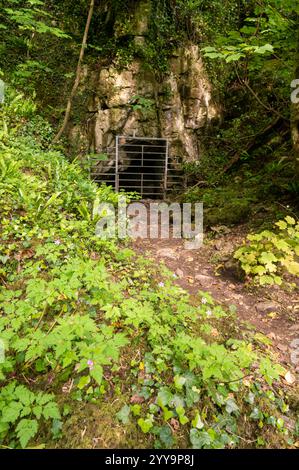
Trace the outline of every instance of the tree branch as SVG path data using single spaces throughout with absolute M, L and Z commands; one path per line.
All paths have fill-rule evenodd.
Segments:
M 235 65 L 236 74 L 239 81 L 241 85 L 244 85 L 248 90 L 255 98 L 264 109 L 273 113 L 280 118 L 286 121 L 287 122 L 289 122 L 289 120 L 276 110 L 273 108 L 267 105 L 263 102 L 262 101 L 257 94 L 250 86 L 246 81 L 241 79 L 238 73 L 237 68 Z
M 87 19 L 84 33 L 81 46 L 77 67 L 75 80 L 69 97 L 67 103 L 64 119 L 62 125 L 60 129 L 54 138 L 52 144 L 56 143 L 60 139 L 66 128 L 68 123 L 71 112 L 73 99 L 75 95 L 80 82 L 82 66 L 82 63 L 84 56 L 87 42 L 88 34 L 92 18 L 94 9 L 95 0 L 91 0 L 89 8 L 89 11 Z

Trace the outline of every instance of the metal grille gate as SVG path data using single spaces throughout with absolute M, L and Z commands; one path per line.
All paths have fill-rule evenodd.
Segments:
M 102 155 L 102 161 L 94 156 L 91 160 L 91 176 L 94 181 L 101 183 L 103 182 L 114 187 L 117 192 L 121 189 L 138 192 L 142 197 L 164 199 L 169 189 L 169 177 L 171 170 L 169 163 L 168 152 L 169 147 L 168 140 L 163 138 L 147 137 L 139 137 L 117 136 L 115 147 L 106 148 Z M 179 177 L 175 175 L 171 175 L 171 179 Z M 103 161 L 103 156 L 105 156 L 105 161 Z

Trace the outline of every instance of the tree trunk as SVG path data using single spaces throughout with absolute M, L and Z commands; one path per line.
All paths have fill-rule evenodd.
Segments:
M 295 90 L 292 94 L 291 117 L 291 129 L 293 146 L 294 158 L 295 174 L 299 179 L 299 28 L 298 30 L 298 41 L 296 61 L 295 80 L 294 79 Z M 298 21 L 298 29 L 299 27 L 299 19 Z
M 71 112 L 73 99 L 75 95 L 80 82 L 82 66 L 82 64 L 86 47 L 89 30 L 94 9 L 95 0 L 91 0 L 90 3 L 89 10 L 82 42 L 76 71 L 76 75 L 74 83 L 69 97 L 67 103 L 64 119 L 62 125 L 60 129 L 54 138 L 52 144 L 56 143 L 60 139 L 66 128 L 68 123 Z

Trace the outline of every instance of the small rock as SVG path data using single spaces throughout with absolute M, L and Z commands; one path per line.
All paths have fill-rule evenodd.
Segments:
M 244 297 L 240 294 L 232 294 L 232 298 L 237 299 L 239 300 L 243 298 Z
M 218 225 L 211 227 L 211 230 L 217 233 L 221 233 L 226 234 L 230 233 L 231 231 L 227 226 L 223 225 Z
M 221 272 L 227 279 L 235 281 L 242 282 L 245 280 L 245 274 L 240 265 L 240 263 L 235 260 L 232 259 L 224 263 L 224 265 L 221 270 Z
M 284 377 L 287 383 L 292 385 L 293 384 L 296 382 L 296 379 L 294 375 L 289 371 L 288 371 L 285 376 L 286 377 Z
M 199 281 L 201 284 L 205 285 L 209 285 L 213 282 L 213 278 L 209 276 L 200 274 L 199 274 L 195 276 L 195 280 Z
M 279 309 L 279 305 L 277 302 L 273 302 L 269 301 L 270 302 L 260 302 L 255 305 L 256 310 L 260 313 L 263 314 L 265 314 L 277 311 Z
M 299 324 L 295 324 L 297 325 L 292 325 L 289 329 L 293 331 L 295 331 L 299 330 Z
M 171 418 L 170 423 L 173 428 L 175 431 L 179 429 L 180 427 L 179 421 L 173 418 Z
M 157 255 L 160 257 L 163 257 L 173 259 L 177 259 L 177 257 L 176 253 L 172 250 L 168 248 L 164 248 L 157 251 Z
M 277 347 L 278 349 L 284 352 L 285 352 L 289 349 L 288 348 L 286 345 L 279 343 L 278 342 Z
M 176 273 L 179 278 L 183 278 L 184 276 L 184 272 L 180 269 L 178 268 L 176 271 Z
M 218 240 L 214 242 L 214 246 L 216 250 L 221 251 L 221 250 L 223 246 L 223 244 L 221 240 Z
M 274 340 L 278 339 L 277 338 L 277 337 L 274 332 L 272 332 L 268 334 L 268 337 Z

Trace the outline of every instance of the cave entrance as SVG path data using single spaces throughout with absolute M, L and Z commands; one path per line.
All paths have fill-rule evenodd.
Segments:
M 143 198 L 160 199 L 164 198 L 167 190 L 168 156 L 168 140 L 163 138 L 138 137 L 116 136 L 115 163 L 115 191 L 123 189 L 129 192 L 132 191 L 137 192 Z
M 185 187 L 185 176 L 182 168 L 178 163 L 177 159 L 169 156 L 169 142 L 166 138 L 144 137 L 117 136 L 114 146 L 101 148 L 100 152 L 89 155 L 90 176 L 92 180 L 99 184 L 105 183 L 116 191 L 123 189 L 129 192 L 133 191 L 139 194 L 142 198 L 155 199 L 166 199 L 177 193 L 182 191 Z

